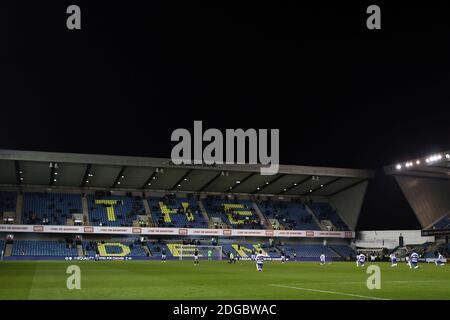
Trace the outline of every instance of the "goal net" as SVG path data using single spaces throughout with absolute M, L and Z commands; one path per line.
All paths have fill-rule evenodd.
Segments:
M 199 260 L 222 260 L 222 246 L 217 246 L 197 245 L 199 246 L 193 245 L 181 245 L 179 248 L 179 256 L 180 260 L 194 260 L 194 253 L 197 248 Z

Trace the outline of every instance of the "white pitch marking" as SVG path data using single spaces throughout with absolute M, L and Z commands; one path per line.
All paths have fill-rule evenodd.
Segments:
M 354 294 L 339 292 L 334 291 L 330 291 L 314 289 L 306 288 L 296 287 L 281 285 L 271 284 L 271 286 L 286 288 L 299 290 L 315 292 L 332 294 L 339 295 L 355 297 L 371 299 L 378 300 L 389 300 L 391 299 L 380 298 L 368 296 Z
M 429 280 L 425 280 L 423 281 L 419 280 L 415 281 L 409 280 L 395 280 L 391 281 L 382 281 L 382 284 L 397 283 L 435 283 L 439 282 L 440 283 L 444 281 L 444 282 L 447 280 L 435 280 L 437 281 Z M 315 282 L 309 283 L 307 284 L 314 285 L 348 285 L 359 284 L 364 285 L 367 283 L 362 281 L 356 282 L 357 281 L 353 282 Z M 293 285 L 297 285 L 297 283 L 293 283 Z M 305 283 L 298 283 L 300 285 Z

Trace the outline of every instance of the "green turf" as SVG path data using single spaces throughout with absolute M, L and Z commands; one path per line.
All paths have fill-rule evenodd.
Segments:
M 279 262 L 265 262 L 264 272 L 256 272 L 253 262 L 239 262 L 231 266 L 224 261 L 202 261 L 198 267 L 194 267 L 191 261 L 168 261 L 165 265 L 158 261 L 104 261 L 100 262 L 88 261 L 73 262 L 59 261 L 2 261 L 0 265 L 0 299 L 374 299 L 450 299 L 450 271 L 448 266 L 437 267 L 433 264 L 422 264 L 420 269 L 411 270 L 402 262 L 395 270 L 387 263 L 377 263 L 381 268 L 381 290 L 369 290 L 365 284 L 369 275 L 365 272 L 368 265 L 363 269 L 356 268 L 355 263 L 343 262 L 320 266 L 316 263 L 292 262 L 283 265 Z M 73 263 L 81 267 L 81 290 L 69 290 L 66 286 L 67 275 L 66 268 Z

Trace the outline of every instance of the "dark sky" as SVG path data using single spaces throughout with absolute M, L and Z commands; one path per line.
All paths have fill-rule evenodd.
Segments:
M 280 163 L 374 169 L 377 177 L 371 182 L 358 229 L 417 228 L 418 224 L 395 181 L 383 174 L 382 166 L 450 148 L 449 104 L 450 100 L 450 50 L 448 9 L 444 1 L 424 4 L 371 2 L 307 5 L 294 2 L 200 1 L 167 2 L 153 0 L 120 2 L 102 1 L 17 1 L 0 4 L 0 105 L 2 112 L 0 131 L 0 148 L 31 150 L 169 157 L 172 145 L 169 134 L 178 127 L 191 129 L 194 120 L 203 120 L 204 126 L 218 128 L 280 128 Z M 82 31 L 69 31 L 66 27 L 66 7 L 77 3 L 82 9 Z M 378 4 L 382 11 L 382 30 L 367 30 L 366 25 L 366 9 L 369 4 Z

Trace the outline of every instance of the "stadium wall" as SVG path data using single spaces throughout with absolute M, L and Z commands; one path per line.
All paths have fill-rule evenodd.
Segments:
M 421 236 L 421 230 L 394 230 L 392 231 L 359 231 L 356 236 L 355 243 L 356 247 L 367 248 L 382 248 L 393 249 L 399 246 L 399 236 L 402 235 L 404 240 L 404 245 L 419 245 L 428 242 L 434 242 L 436 238 L 432 236 L 426 237 Z
M 320 231 L 316 230 L 312 231 L 302 230 L 276 230 L 254 229 L 216 229 L 194 228 L 159 228 L 137 227 L 111 227 L 89 226 L 74 226 L 52 225 L 15 225 L 5 224 L 0 226 L 0 232 L 11 233 L 46 233 L 69 234 L 100 234 L 133 235 L 154 235 L 190 236 L 245 237 L 258 237 L 315 238 L 354 238 L 355 233 L 351 231 Z

